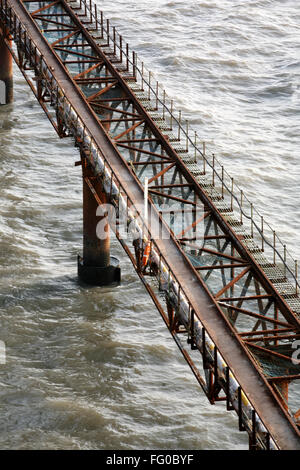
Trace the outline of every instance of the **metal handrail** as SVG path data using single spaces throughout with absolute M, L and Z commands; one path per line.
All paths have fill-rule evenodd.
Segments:
M 34 49 L 35 66 L 40 67 L 40 71 L 45 71 L 44 79 L 46 83 L 49 83 L 49 89 L 51 96 L 51 104 L 59 110 L 59 106 L 64 104 L 70 108 L 66 119 L 68 119 L 72 111 L 75 115 L 75 126 L 73 122 L 73 128 L 74 138 L 78 133 L 79 124 L 81 120 L 75 109 L 73 108 L 65 95 L 64 90 L 58 85 L 54 76 L 47 64 L 40 49 L 33 39 L 26 34 L 26 30 L 22 27 L 21 23 L 16 14 L 14 13 L 15 27 L 19 21 L 19 40 L 25 44 L 25 48 L 30 50 Z M 105 169 L 109 168 L 111 182 L 114 180 L 120 196 L 122 190 L 127 195 L 126 189 L 122 184 L 120 180 L 112 168 L 110 163 L 104 156 L 91 133 L 81 121 L 82 133 L 90 140 L 89 148 L 96 147 L 103 160 L 104 164 L 103 172 L 105 173 Z M 164 256 L 159 254 L 160 263 L 163 261 L 164 266 L 168 273 L 168 277 L 172 279 L 172 283 L 180 284 L 175 274 Z M 9 25 L 12 26 L 12 9 L 8 5 L 7 0 L 0 0 L 0 6 L 8 20 Z M 192 307 L 182 286 L 172 291 L 178 296 L 178 304 L 184 300 L 190 307 Z M 147 233 L 147 238 L 151 239 L 151 235 L 148 228 L 141 217 L 139 222 L 143 225 L 141 230 L 143 234 Z M 256 423 L 261 424 L 265 429 L 262 429 L 262 432 L 266 432 L 266 428 L 256 411 L 258 421 Z M 253 411 L 256 410 L 243 390 L 244 396 L 248 401 Z M 160 252 L 155 240 L 151 240 L 158 253 Z M 241 389 L 234 374 L 230 371 L 240 390 Z M 134 202 L 127 196 L 127 199 L 134 208 Z M 218 350 L 217 355 L 222 362 L 223 359 Z M 161 269 L 162 265 L 160 264 L 158 272 L 161 276 Z M 272 440 L 272 445 L 276 448 L 276 443 Z M 237 400 L 232 396 L 232 401 Z M 18 34 L 16 34 L 16 40 L 18 40 Z M 208 339 L 214 344 L 211 338 Z M 206 347 L 205 344 L 201 346 Z
M 108 18 L 105 22 L 103 12 L 101 12 L 101 22 L 99 22 L 97 5 L 93 4 L 91 0 L 74 0 L 80 3 L 80 7 L 84 6 L 85 14 L 90 15 L 90 21 L 95 23 L 97 31 L 100 24 L 102 37 L 106 36 L 108 48 L 112 44 L 115 55 L 118 49 L 120 55 L 120 59 L 125 58 L 128 70 L 131 65 L 133 76 L 137 82 L 139 78 L 141 85 L 141 90 L 147 89 L 149 101 L 153 98 L 154 109 L 158 112 L 160 106 L 163 119 L 169 118 L 170 130 L 173 130 L 174 124 L 177 128 L 178 140 L 181 144 L 182 136 L 184 136 L 183 144 L 186 148 L 188 153 L 190 146 L 191 146 L 195 155 L 195 163 L 198 163 L 199 156 L 202 162 L 205 175 L 210 168 L 213 186 L 216 186 L 216 178 L 221 185 L 221 191 L 224 201 L 226 196 L 231 208 L 234 212 L 234 202 L 239 213 L 240 219 L 245 218 L 249 223 L 251 236 L 254 238 L 254 230 L 259 238 L 262 253 L 266 251 L 266 247 L 270 248 L 268 255 L 273 257 L 271 264 L 276 265 L 276 257 L 283 265 L 285 274 L 290 277 L 295 285 L 295 294 L 298 294 L 298 290 L 300 286 L 298 279 L 298 263 L 287 249 L 286 244 L 282 241 L 268 222 L 263 217 L 225 169 L 223 165 L 216 159 L 212 152 L 209 160 L 207 150 L 204 142 L 201 150 L 197 144 L 197 133 L 194 132 L 195 140 L 193 141 L 189 134 L 191 130 L 186 119 L 186 128 L 182 124 L 183 120 L 181 111 L 178 111 L 178 119 L 174 114 L 174 101 L 170 99 L 170 109 L 166 103 L 168 97 L 166 92 L 156 80 L 155 88 L 151 82 L 152 73 L 145 67 L 144 62 L 140 61 L 137 55 L 134 51 L 131 52 L 127 43 L 124 50 L 122 36 L 117 32 L 115 27 L 112 28 L 113 32 L 112 34 Z M 162 100 L 159 95 L 159 90 L 164 99 Z M 220 173 L 216 169 L 218 164 L 220 168 Z M 247 214 L 245 206 L 248 205 L 248 212 Z M 264 233 L 269 230 L 268 236 Z M 281 247 L 281 251 L 279 250 L 278 243 Z M 149 78 L 144 78 L 147 74 Z M 228 181 L 224 181 L 226 176 Z M 271 236 L 271 240 L 267 237 Z

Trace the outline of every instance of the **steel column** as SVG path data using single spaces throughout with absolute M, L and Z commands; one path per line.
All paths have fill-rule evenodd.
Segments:
M 3 29 L 0 28 L 0 105 L 10 104 L 13 100 L 13 63 L 12 56 L 9 50 L 4 41 L 4 37 L 8 38 L 10 44 L 12 47 L 12 40 L 7 29 L 3 27 Z
M 92 169 L 89 167 L 85 158 L 82 159 L 83 181 L 83 257 L 78 256 L 78 274 L 80 279 L 89 284 L 102 286 L 106 285 L 117 284 L 120 282 L 120 275 L 119 260 L 110 256 L 110 229 L 106 212 L 97 210 L 100 204 L 107 204 L 107 197 L 103 191 L 101 183 L 93 177 Z M 97 198 L 94 197 L 96 192 Z

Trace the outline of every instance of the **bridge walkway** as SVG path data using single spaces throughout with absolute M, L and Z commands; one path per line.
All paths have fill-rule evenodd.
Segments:
M 111 225 L 194 374 L 211 403 L 224 399 L 228 410 L 233 409 L 238 413 L 240 430 L 248 431 L 250 448 L 275 449 L 300 449 L 298 392 L 296 386 L 300 377 L 300 368 L 296 347 L 300 338 L 299 327 L 300 303 L 298 291 L 297 265 L 288 264 L 288 252 L 273 230 L 271 240 L 267 237 L 266 222 L 255 211 L 243 192 L 238 193 L 233 181 L 213 155 L 209 156 L 199 145 L 180 112 L 175 116 L 173 101 L 167 102 L 167 96 L 124 42 L 122 38 L 91 2 L 81 1 L 0 0 L 0 27 L 8 29 L 16 46 L 12 48 L 9 35 L 4 33 L 7 46 L 53 126 L 60 137 L 72 137 L 82 159 L 76 164 L 91 168 L 93 176 L 82 175 L 100 205 L 102 192 L 116 210 L 117 218 Z M 147 246 L 150 250 L 148 263 L 143 265 L 143 255 Z

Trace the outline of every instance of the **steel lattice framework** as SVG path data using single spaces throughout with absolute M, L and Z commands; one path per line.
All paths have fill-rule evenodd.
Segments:
M 276 236 L 269 245 L 261 228 L 258 242 L 252 204 L 249 214 L 245 216 L 242 192 L 239 201 L 239 211 L 235 209 L 233 187 L 228 191 L 222 166 L 217 172 L 214 155 L 210 161 L 203 150 L 199 150 L 182 123 L 166 105 L 165 93 L 159 97 L 159 89 L 151 84 L 151 73 L 146 81 L 143 66 L 139 67 L 136 54 L 130 52 L 128 46 L 91 3 L 81 0 L 68 1 L 0 0 L 0 26 L 8 28 L 16 46 L 11 53 L 40 104 L 60 137 L 72 137 L 80 152 L 84 179 L 100 205 L 102 201 L 98 187 L 115 208 L 119 217 L 114 227 L 115 232 L 177 344 L 210 402 L 225 400 L 227 409 L 237 411 L 240 430 L 248 431 L 251 449 L 300 449 L 299 416 L 296 385 L 300 377 L 299 359 L 295 357 L 295 347 L 300 337 L 298 283 L 286 260 L 286 250 L 281 257 L 275 246 Z M 150 243 L 151 249 L 149 263 L 143 267 L 142 259 L 145 247 Z M 138 235 L 130 244 L 126 235 L 132 225 Z M 148 191 L 147 205 L 144 200 L 146 180 Z M 267 246 L 271 246 L 271 259 L 268 255 Z M 145 218 L 144 207 L 150 216 Z

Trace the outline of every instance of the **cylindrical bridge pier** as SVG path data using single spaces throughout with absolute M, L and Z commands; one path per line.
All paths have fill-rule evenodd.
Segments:
M 120 269 L 118 259 L 110 255 L 110 228 L 108 223 L 107 210 L 105 204 L 107 204 L 107 199 L 100 182 L 94 178 L 92 172 L 86 164 L 86 159 L 82 159 L 83 179 L 83 257 L 78 256 L 78 274 L 80 279 L 89 284 L 101 286 L 106 286 L 120 283 Z
M 12 56 L 7 46 L 6 46 L 4 38 L 8 38 L 11 45 L 12 45 L 12 41 L 9 34 L 8 30 L 5 28 L 1 28 L 0 24 L 0 105 L 10 104 L 13 100 L 13 61 Z

